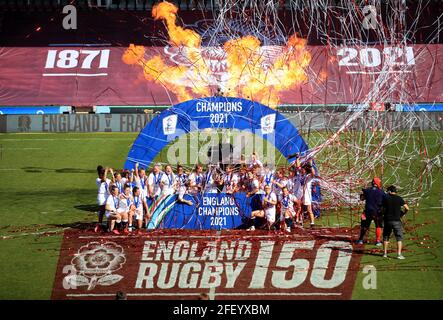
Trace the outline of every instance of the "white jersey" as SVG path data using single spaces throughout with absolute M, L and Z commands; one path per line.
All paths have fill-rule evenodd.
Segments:
M 123 178 L 119 181 L 115 181 L 115 185 L 118 189 L 119 190 L 119 194 L 124 193 L 124 188 L 126 179 Z
M 163 172 L 158 172 L 160 173 L 155 174 L 152 172 L 151 172 L 148 177 L 147 184 L 152 187 L 152 192 L 154 193 L 148 196 L 159 196 L 161 192 L 160 182 L 162 181 L 163 176 Z
M 272 188 L 272 181 L 274 178 L 274 173 L 272 172 L 267 172 L 269 173 L 265 173 L 263 177 L 262 185 L 261 186 L 263 190 L 264 188 L 264 187 L 268 185 L 271 186 L 271 190 Z
M 271 223 L 275 222 L 276 210 L 276 205 L 273 205 L 267 202 L 264 202 L 264 210 L 267 221 Z M 269 195 L 264 195 L 264 199 L 266 199 L 272 201 L 277 201 L 277 197 L 275 193 L 271 191 Z
M 198 174 L 194 172 L 192 172 L 189 176 L 190 183 L 193 185 L 197 186 L 202 187 L 203 177 L 203 175 L 202 174 Z M 190 190 L 191 193 L 195 194 L 199 192 L 197 187 L 191 187 Z
M 135 177 L 135 179 L 134 181 L 136 185 L 140 190 L 140 196 L 146 198 L 148 194 L 147 189 L 147 185 L 146 176 L 142 177 L 144 178 L 139 177 Z
M 139 196 L 137 197 L 133 197 L 133 203 L 135 207 L 136 219 L 138 220 L 142 219 L 143 215 L 143 201 L 141 197 Z
M 294 212 L 294 201 L 296 201 L 295 195 L 289 194 L 287 196 L 283 196 L 282 194 L 281 201 L 281 208 L 283 212 L 288 210 L 292 212 Z
M 128 212 L 132 203 L 132 198 L 130 195 L 127 199 L 124 195 L 120 195 L 119 198 L 119 207 L 117 211 L 120 212 Z
M 162 194 L 165 195 L 170 195 L 174 194 L 176 190 L 175 191 L 176 178 L 174 174 L 175 173 L 168 174 L 164 173 L 162 176 L 161 180 L 162 184 Z
M 233 173 L 229 174 L 225 174 L 223 178 L 224 183 L 224 187 L 223 192 L 230 193 L 232 193 L 233 192 L 236 185 L 238 185 L 239 179 L 237 174 Z
M 279 178 L 274 180 L 283 186 L 280 188 L 279 186 L 274 183 L 273 188 L 273 190 L 276 194 L 279 200 L 282 198 L 283 191 L 282 190 L 283 187 L 287 186 L 288 182 L 286 178 Z
M 210 171 L 208 172 L 207 172 L 204 178 L 205 178 L 205 192 L 208 193 L 217 193 L 217 185 L 213 177 L 214 172 Z
M 107 198 L 106 203 L 106 207 L 110 208 L 105 211 L 105 213 L 106 217 L 109 218 L 109 215 L 110 217 L 112 211 L 117 211 L 119 208 L 120 201 L 118 196 L 114 197 L 113 195 L 109 195 Z
M 303 195 L 303 204 L 306 205 L 311 205 L 312 203 L 312 185 L 314 178 L 310 175 L 306 175 L 305 178 L 304 182 Z
M 184 174 L 178 175 L 180 174 L 175 175 L 175 179 L 178 183 L 178 191 L 182 193 L 185 193 L 186 191 L 186 183 L 188 180 L 188 175 L 183 173 Z
M 291 190 L 294 195 L 299 201 L 303 196 L 303 176 L 299 173 L 297 173 L 291 180 Z
M 109 186 L 111 182 L 111 180 L 109 179 L 105 179 L 105 182 L 101 182 L 103 181 L 99 178 L 96 179 L 96 184 L 98 188 L 98 192 L 97 199 L 98 205 L 105 205 L 105 203 L 109 195 Z

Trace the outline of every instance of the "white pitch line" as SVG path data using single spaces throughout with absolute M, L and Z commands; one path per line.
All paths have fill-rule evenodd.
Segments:
M 335 293 L 337 292 L 329 293 L 322 292 L 314 293 L 316 292 L 296 293 L 284 293 L 286 292 L 278 293 L 274 292 L 268 293 L 259 292 L 249 293 L 215 293 L 214 296 L 341 296 L 343 293 Z M 198 296 L 198 293 L 127 293 L 126 296 L 142 297 L 147 296 L 145 297 L 160 296 Z M 67 294 L 66 297 L 106 297 L 115 296 L 115 293 L 108 294 Z
M 45 148 L 36 148 L 28 147 L 30 148 L 26 147 L 22 147 L 24 148 L 4 148 L 1 150 L 42 150 Z
M 49 234 L 56 233 L 69 229 L 70 229 L 70 227 L 66 227 L 58 230 L 53 230 L 37 232 L 29 233 L 14 234 L 6 235 L 0 235 L 0 238 L 3 239 L 17 238 L 17 237 L 33 235 Z

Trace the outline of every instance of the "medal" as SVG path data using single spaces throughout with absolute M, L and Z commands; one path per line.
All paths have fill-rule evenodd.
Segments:
M 282 201 L 284 207 L 287 208 L 288 208 L 289 202 L 289 196 L 287 196 L 283 198 Z
M 206 184 L 208 184 L 211 178 L 212 174 L 212 172 L 209 172 L 206 178 Z
M 160 180 L 161 180 L 162 174 L 160 173 L 157 175 L 154 174 L 154 182 L 155 184 L 159 184 Z
M 266 185 L 269 185 L 273 175 L 272 174 L 271 172 L 268 176 L 267 174 L 265 180 Z
M 142 189 L 145 189 L 145 183 L 144 178 L 140 178 Z

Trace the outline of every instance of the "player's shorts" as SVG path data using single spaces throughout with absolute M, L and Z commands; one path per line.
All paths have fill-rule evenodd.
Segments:
M 275 222 L 276 218 L 276 212 L 275 208 L 271 210 L 268 209 L 264 211 L 266 219 L 270 224 L 273 224 Z
M 135 210 L 135 214 L 134 216 L 135 220 L 143 220 L 143 208 L 141 207 L 142 209 Z
M 385 221 L 384 223 L 383 236 L 383 240 L 385 241 L 389 241 L 389 239 L 392 233 L 393 232 L 397 241 L 402 241 L 403 239 L 403 229 L 402 222 L 400 221 Z
M 104 194 L 98 194 L 97 199 L 97 203 L 100 207 L 101 206 L 106 204 L 106 198 Z
M 114 218 L 116 218 L 117 214 L 116 212 L 112 213 L 108 211 L 105 211 L 105 215 L 107 219 Z
M 312 194 L 309 192 L 305 192 L 303 200 L 303 204 L 306 205 L 311 205 L 312 203 Z
M 303 196 L 303 190 L 301 189 L 299 189 L 293 193 L 294 195 L 297 199 L 298 200 L 300 200 Z
M 125 208 L 119 208 L 116 210 L 118 214 L 128 213 L 129 209 Z
M 285 218 L 285 214 L 286 216 L 287 209 L 286 209 L 282 207 L 281 210 L 280 215 L 280 219 L 282 222 Z M 289 210 L 290 215 L 291 217 L 295 217 L 296 214 L 294 210 Z

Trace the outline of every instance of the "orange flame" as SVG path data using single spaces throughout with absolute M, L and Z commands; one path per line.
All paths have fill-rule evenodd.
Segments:
M 226 71 L 228 76 L 221 85 L 226 96 L 246 98 L 260 102 L 271 107 L 275 107 L 279 104 L 282 91 L 290 89 L 308 80 L 305 69 L 309 66 L 311 55 L 306 49 L 306 40 L 293 35 L 288 40 L 287 44 L 279 55 L 271 60 L 266 54 L 259 40 L 251 35 L 228 41 L 223 45 L 226 56 Z M 140 46 L 130 45 L 121 58 L 126 64 L 142 66 L 145 79 L 162 85 L 167 89 L 175 94 L 180 102 L 192 99 L 193 94 L 204 97 L 211 95 L 211 72 L 209 62 L 202 56 L 201 37 L 194 31 L 176 25 L 178 8 L 171 3 L 165 1 L 155 5 L 152 10 L 152 15 L 155 20 L 161 20 L 165 21 L 171 45 L 182 49 L 189 62 L 186 66 L 180 65 L 168 65 L 160 54 L 148 59 L 145 56 L 145 49 Z

